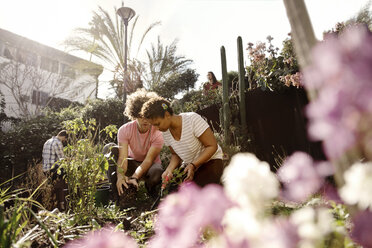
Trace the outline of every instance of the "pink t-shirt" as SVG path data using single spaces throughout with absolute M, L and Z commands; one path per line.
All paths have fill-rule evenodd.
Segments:
M 155 147 L 162 148 L 164 142 L 162 134 L 158 129 L 153 126 L 145 133 L 140 133 L 138 130 L 136 121 L 132 121 L 125 124 L 119 128 L 117 137 L 119 143 L 128 143 L 128 156 L 138 161 L 143 161 L 145 158 L 150 147 Z M 158 155 L 154 162 L 157 163 L 161 163 L 160 156 Z

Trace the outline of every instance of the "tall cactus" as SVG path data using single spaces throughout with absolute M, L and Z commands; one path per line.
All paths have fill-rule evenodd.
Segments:
M 246 115 L 246 108 L 245 91 L 246 87 L 245 82 L 245 75 L 244 60 L 243 53 L 242 38 L 239 36 L 237 39 L 237 51 L 238 55 L 239 81 L 239 94 L 240 108 L 241 126 L 241 130 L 247 130 Z M 246 132 L 242 135 L 246 136 Z M 244 141 L 246 137 L 243 137 Z
M 222 81 L 223 96 L 222 100 L 223 106 L 222 112 L 223 120 L 223 126 L 225 143 L 226 145 L 230 145 L 230 136 L 231 138 L 230 131 L 229 127 L 230 125 L 230 119 L 231 113 L 230 115 L 229 100 L 229 89 L 227 73 L 226 60 L 226 55 L 224 46 L 221 47 L 221 51 Z

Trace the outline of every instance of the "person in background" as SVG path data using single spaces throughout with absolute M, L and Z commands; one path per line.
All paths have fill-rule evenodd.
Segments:
M 43 160 L 43 171 L 47 173 L 48 172 L 56 171 L 58 167 L 58 161 L 64 157 L 63 148 L 63 142 L 66 142 L 68 137 L 66 130 L 63 130 L 59 132 L 57 136 L 54 136 L 46 141 L 43 146 L 42 156 Z
M 140 114 L 143 104 L 154 97 L 158 97 L 156 93 L 152 92 L 148 92 L 144 89 L 138 89 L 137 91 L 128 96 L 124 113 L 131 121 L 123 125 L 119 128 L 117 137 L 119 146 L 119 154 L 117 162 L 117 181 L 116 183 L 118 194 L 123 195 L 125 188 L 128 188 L 128 183 L 138 187 L 138 182 L 140 179 L 144 179 L 146 188 L 150 196 L 156 197 L 158 193 L 157 185 L 160 185 L 163 170 L 161 165 L 160 154 L 164 141 L 161 132 L 157 128 L 153 126 Z
M 64 189 L 68 186 L 63 178 L 63 169 L 59 175 L 57 172 L 59 165 L 58 161 L 64 158 L 63 143 L 67 141 L 68 137 L 66 130 L 61 130 L 56 137 L 54 136 L 46 141 L 43 146 L 42 157 L 43 165 L 42 167 L 45 174 L 53 185 L 53 194 L 55 194 L 57 202 L 57 205 L 60 211 L 66 210 L 66 202 Z
M 222 86 L 220 82 L 218 82 L 213 72 L 209 71 L 207 75 L 208 81 L 208 82 L 204 84 L 203 89 L 204 94 L 207 95 L 210 90 L 214 90 Z
M 185 181 L 193 181 L 198 185 L 202 187 L 208 184 L 221 184 L 221 177 L 223 172 L 222 151 L 221 147 L 218 145 L 213 133 L 207 122 L 197 113 L 190 112 L 177 115 L 174 114 L 169 102 L 163 98 L 159 97 L 151 99 L 145 103 L 142 109 L 142 116 L 150 121 L 151 124 L 159 129 L 163 134 L 165 145 L 169 146 L 172 154 L 169 164 L 162 175 L 163 180 L 166 181 L 172 178 L 174 170 L 182 164 L 185 166 L 184 171 L 186 175 Z

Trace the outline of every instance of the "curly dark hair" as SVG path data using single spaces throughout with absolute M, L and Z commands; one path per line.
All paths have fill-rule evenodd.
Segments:
M 149 119 L 154 119 L 160 117 L 160 118 L 164 118 L 165 114 L 165 112 L 167 112 L 172 115 L 173 115 L 173 110 L 170 105 L 171 105 L 170 102 L 165 99 L 161 97 L 156 97 L 151 99 L 144 104 L 142 108 L 141 114 L 144 118 Z
M 158 97 L 158 95 L 154 92 L 149 92 L 144 89 L 145 88 L 139 88 L 141 89 L 137 89 L 137 91 L 129 95 L 126 101 L 126 106 L 125 110 L 123 114 L 127 116 L 130 120 L 133 120 L 137 118 L 142 118 L 141 111 L 143 105 L 150 99 Z

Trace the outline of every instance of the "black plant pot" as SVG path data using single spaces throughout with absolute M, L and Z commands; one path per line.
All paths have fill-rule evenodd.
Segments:
M 105 184 L 97 186 L 97 190 L 95 194 L 95 204 L 98 206 L 107 206 L 109 202 L 110 194 L 110 185 L 108 184 Z

